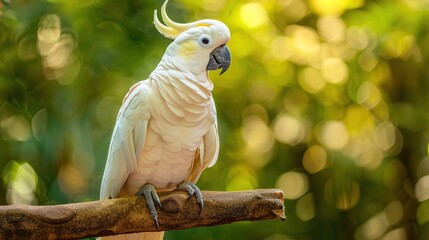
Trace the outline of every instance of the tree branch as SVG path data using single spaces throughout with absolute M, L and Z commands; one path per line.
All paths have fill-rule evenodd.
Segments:
M 252 221 L 278 218 L 285 220 L 283 197 L 283 191 L 276 189 L 260 190 L 233 192 L 221 192 L 203 191 L 204 207 L 201 213 L 194 197 L 189 198 L 185 192 L 177 190 L 159 194 L 162 205 L 162 210 L 157 207 L 160 228 L 156 229 L 143 197 L 134 197 L 49 206 L 12 205 L 0 207 L 0 239 L 72 239 L 88 237 L 113 235 L 123 233 L 157 231 L 175 230 L 201 226 L 209 226 L 230 223 L 238 221 Z

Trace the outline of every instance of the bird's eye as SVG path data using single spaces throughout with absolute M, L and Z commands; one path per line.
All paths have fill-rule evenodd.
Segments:
M 211 47 L 212 43 L 212 38 L 210 36 L 206 35 L 203 35 L 198 38 L 198 42 L 202 47 L 207 48 Z

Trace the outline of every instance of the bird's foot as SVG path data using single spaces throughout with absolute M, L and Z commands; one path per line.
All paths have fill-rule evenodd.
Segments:
M 182 190 L 184 190 L 188 192 L 189 196 L 188 198 L 192 197 L 193 195 L 196 197 L 198 205 L 199 205 L 200 209 L 200 213 L 202 212 L 203 206 L 204 205 L 203 200 L 202 194 L 200 190 L 196 185 L 196 184 L 189 182 L 182 182 L 177 188 L 177 189 Z
M 156 228 L 159 229 L 158 216 L 156 210 L 156 204 L 161 208 L 162 208 L 160 200 L 158 195 L 153 185 L 149 184 L 145 184 L 141 189 L 139 192 L 137 192 L 136 196 L 144 196 L 148 207 L 152 218 L 154 221 Z

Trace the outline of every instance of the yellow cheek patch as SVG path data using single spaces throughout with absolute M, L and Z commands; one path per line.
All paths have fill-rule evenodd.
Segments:
M 191 56 L 195 51 L 196 49 L 196 42 L 190 41 L 186 42 L 181 43 L 180 50 L 179 48 L 178 54 L 183 57 Z

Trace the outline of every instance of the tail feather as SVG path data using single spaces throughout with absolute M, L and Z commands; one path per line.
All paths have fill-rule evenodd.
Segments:
M 102 237 L 98 238 L 98 240 L 163 240 L 164 232 L 147 232 L 143 233 L 139 233 L 127 234 L 122 234 L 114 236 Z

